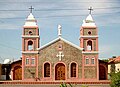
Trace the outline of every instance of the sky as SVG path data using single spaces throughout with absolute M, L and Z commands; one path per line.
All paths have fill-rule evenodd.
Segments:
M 88 9 L 89 7 L 93 7 L 92 15 L 93 19 L 94 19 L 99 31 L 99 58 L 102 59 L 106 58 L 110 58 L 113 56 L 119 56 L 120 54 L 120 33 L 120 5 L 120 0 L 18 0 L 0 0 L 0 63 L 3 63 L 4 60 L 7 59 L 15 60 L 20 59 L 21 55 L 22 39 L 21 41 L 22 30 L 26 19 L 30 12 L 30 6 L 33 6 L 33 14 L 37 20 L 37 23 L 39 27 L 40 31 L 40 46 L 42 46 L 58 37 L 57 32 L 57 26 L 60 24 L 62 27 L 62 37 L 67 40 L 79 46 L 80 42 L 79 43 L 80 32 L 80 28 L 84 19 L 88 16 L 89 12 Z

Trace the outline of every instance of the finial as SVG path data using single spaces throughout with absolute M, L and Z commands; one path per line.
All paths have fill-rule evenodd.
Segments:
M 87 9 L 91 12 L 88 13 L 91 14 L 93 10 L 93 9 L 94 8 L 90 7 Z
M 32 6 L 28 9 L 30 9 L 30 13 L 32 13 L 32 11 L 34 8 Z
M 58 35 L 59 37 L 63 34 L 61 34 L 62 26 L 60 25 L 58 25 Z

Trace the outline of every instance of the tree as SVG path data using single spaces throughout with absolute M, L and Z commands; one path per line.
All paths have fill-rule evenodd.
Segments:
M 110 74 L 111 78 L 111 85 L 110 83 L 111 87 L 120 87 L 120 71 L 116 73 L 112 73 Z

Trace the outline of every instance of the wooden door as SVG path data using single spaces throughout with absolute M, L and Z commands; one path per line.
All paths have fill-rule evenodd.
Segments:
M 61 63 L 60 63 L 56 65 L 55 70 L 55 80 L 65 80 L 65 65 Z
M 106 73 L 107 73 L 104 66 L 100 65 L 99 66 L 99 80 L 106 80 L 107 78 Z
M 13 80 L 22 80 L 22 68 L 20 66 L 16 66 L 13 71 Z

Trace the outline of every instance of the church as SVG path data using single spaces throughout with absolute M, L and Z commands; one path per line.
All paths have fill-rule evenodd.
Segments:
M 12 80 L 32 81 L 55 82 L 63 81 L 68 82 L 77 82 L 92 81 L 107 80 L 107 68 L 106 64 L 98 59 L 99 55 L 98 34 L 98 29 L 92 17 L 91 12 L 83 21 L 83 23 L 80 29 L 80 37 L 78 41 L 80 42 L 80 46 L 78 46 L 63 38 L 62 37 L 62 26 L 60 25 L 58 25 L 58 37 L 50 42 L 40 47 L 40 41 L 39 28 L 37 24 L 37 21 L 31 12 L 28 16 L 23 27 L 22 34 L 22 60 L 19 60 L 14 63 L 13 61 L 12 65 L 11 76 Z

